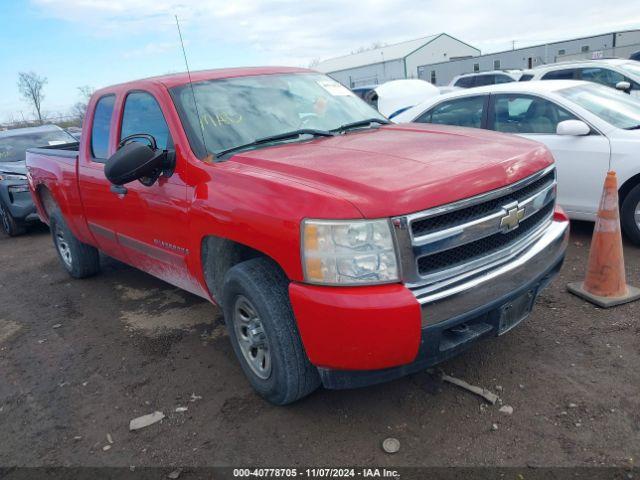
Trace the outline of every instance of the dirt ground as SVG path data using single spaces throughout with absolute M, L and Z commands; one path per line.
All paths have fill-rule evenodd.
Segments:
M 59 265 L 46 228 L 36 228 L 23 238 L 0 238 L 0 466 L 246 466 L 370 465 L 385 466 L 631 466 L 640 459 L 640 302 L 604 311 L 566 293 L 565 284 L 583 278 L 591 231 L 590 224 L 574 223 L 569 253 L 560 277 L 543 293 L 529 319 L 504 337 L 486 340 L 440 367 L 447 373 L 499 393 L 503 403 L 514 408 L 511 416 L 453 385 L 440 383 L 424 372 L 383 385 L 353 391 L 320 391 L 289 407 L 272 407 L 253 393 L 232 353 L 219 310 L 202 300 L 111 259 L 103 258 L 103 274 L 87 280 L 71 280 Z M 624 245 L 629 281 L 640 286 L 640 248 Z M 158 410 L 167 416 L 162 422 L 136 432 L 129 432 L 130 419 Z M 402 448 L 394 455 L 385 454 L 379 445 L 387 437 L 399 438 Z

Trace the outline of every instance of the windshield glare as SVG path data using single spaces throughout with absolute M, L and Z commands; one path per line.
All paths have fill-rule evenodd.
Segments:
M 78 141 L 64 131 L 48 131 L 46 132 L 35 132 L 17 135 L 4 138 L 0 138 L 0 162 L 14 162 L 25 161 L 26 151 L 29 148 L 33 148 L 70 143 Z
M 618 128 L 627 129 L 640 125 L 640 100 L 632 96 L 601 85 L 592 84 L 568 88 L 557 92 L 562 96 L 574 102 L 602 119 L 608 123 Z
M 344 86 L 324 75 L 312 73 L 253 76 L 206 81 L 193 84 L 194 93 L 188 84 L 170 89 L 193 150 L 200 157 L 250 143 L 258 139 L 301 129 L 332 130 L 349 123 L 370 118 L 385 118 Z M 194 105 L 193 94 L 196 98 L 199 118 Z M 202 144 L 203 135 L 206 143 L 206 154 Z

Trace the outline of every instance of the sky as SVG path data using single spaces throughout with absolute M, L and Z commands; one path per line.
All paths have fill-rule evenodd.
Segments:
M 138 78 L 185 70 L 174 18 L 179 17 L 191 70 L 239 66 L 270 65 L 308 66 L 315 58 L 321 60 L 345 54 L 375 42 L 390 43 L 445 32 L 481 49 L 485 53 L 510 49 L 514 40 L 517 47 L 619 30 L 640 28 L 640 6 L 637 1 L 607 3 L 600 0 L 528 1 L 510 0 L 480 1 L 474 0 L 437 1 L 425 0 L 363 0 L 350 2 L 341 0 L 0 0 L 0 122 L 34 118 L 34 112 L 19 95 L 17 81 L 19 72 L 32 71 L 47 78 L 43 110 L 51 115 L 68 113 L 72 105 L 81 99 L 78 87 L 86 85 L 96 88 Z

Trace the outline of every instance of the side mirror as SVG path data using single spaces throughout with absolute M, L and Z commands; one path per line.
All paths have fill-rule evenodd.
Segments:
M 626 93 L 629 93 L 631 89 L 631 83 L 627 81 L 621 81 L 616 84 L 615 88 Z
M 567 120 L 559 123 L 558 122 L 556 134 L 558 135 L 569 136 L 585 136 L 591 134 L 591 129 L 585 122 L 578 120 Z
M 120 148 L 107 160 L 104 171 L 106 177 L 113 185 L 122 185 L 139 179 L 144 185 L 149 186 L 153 184 L 159 177 L 162 174 L 173 170 L 172 165 L 171 156 L 168 151 L 154 149 L 149 145 L 134 141 L 125 144 Z

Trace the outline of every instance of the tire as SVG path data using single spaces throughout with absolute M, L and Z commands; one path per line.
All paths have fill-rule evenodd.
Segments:
M 233 348 L 247 378 L 258 394 L 275 405 L 285 405 L 305 397 L 319 387 L 320 379 L 317 369 L 310 363 L 304 350 L 289 300 L 288 289 L 289 281 L 279 267 L 268 258 L 263 257 L 251 259 L 236 265 L 228 271 L 223 282 L 222 299 L 225 320 Z M 260 360 L 260 349 L 265 353 Z
M 1 201 L 0 204 L 0 227 L 5 235 L 12 237 L 24 234 L 26 231 L 26 227 L 22 224 L 17 222 L 8 209 Z
M 50 228 L 55 249 L 63 266 L 72 278 L 84 278 L 92 276 L 100 271 L 99 253 L 96 248 L 81 242 L 75 237 L 68 227 L 61 213 L 57 209 L 50 214 Z
M 626 196 L 621 209 L 621 222 L 623 231 L 632 242 L 636 245 L 640 245 L 640 184 L 634 187 Z

